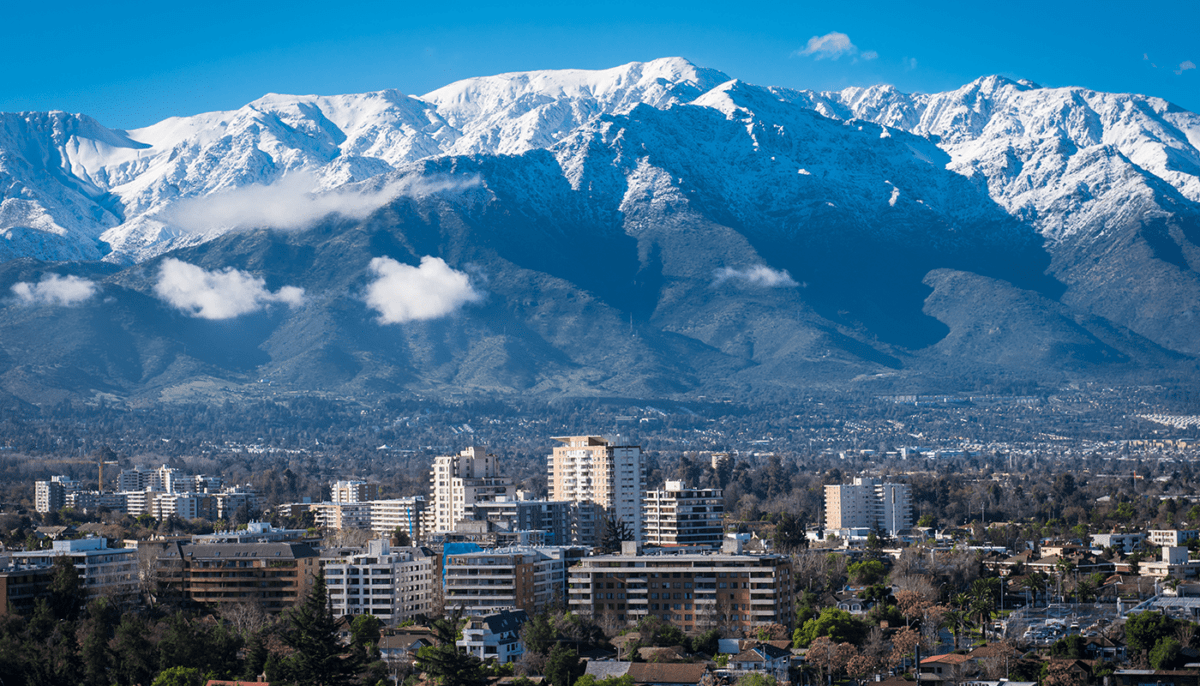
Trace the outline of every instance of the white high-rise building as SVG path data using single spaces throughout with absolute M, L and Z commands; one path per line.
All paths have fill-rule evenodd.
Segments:
M 612 445 L 606 438 L 594 436 L 555 437 L 563 445 L 553 448 L 553 453 L 548 459 L 550 500 L 563 500 L 595 503 L 603 507 L 607 516 L 619 519 L 632 529 L 636 541 L 643 541 L 642 501 L 645 490 L 645 468 L 641 447 Z
M 80 490 L 80 482 L 67 476 L 57 475 L 46 481 L 35 481 L 35 508 L 37 512 L 44 513 L 59 510 L 66 506 L 67 496 Z
M 432 609 L 432 591 L 435 578 L 432 552 L 425 548 L 415 547 L 391 547 L 386 537 L 368 542 L 365 548 L 334 549 L 323 551 L 321 563 L 325 571 L 331 609 L 335 616 L 349 616 L 371 613 L 388 625 L 394 625 L 422 614 L 430 614 Z
M 874 478 L 856 477 L 853 485 L 826 485 L 825 490 L 826 529 L 877 528 L 892 534 L 912 527 L 911 487 L 906 484 L 884 483 Z
M 658 546 L 705 545 L 720 548 L 723 536 L 722 520 L 724 509 L 724 501 L 721 489 L 700 489 L 684 488 L 682 482 L 667 480 L 663 489 L 647 491 L 643 506 L 643 515 L 645 531 L 645 543 Z
M 452 531 L 456 523 L 464 519 L 466 506 L 481 502 L 489 502 L 501 499 L 515 499 L 516 491 L 511 478 L 501 477 L 496 456 L 485 452 L 483 448 L 473 446 L 463 450 L 457 455 L 436 457 L 431 472 L 431 513 L 429 524 L 432 531 Z

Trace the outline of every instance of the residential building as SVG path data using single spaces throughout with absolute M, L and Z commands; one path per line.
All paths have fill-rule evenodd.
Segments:
M 598 681 L 608 678 L 618 678 L 628 676 L 635 686 L 698 686 L 711 682 L 707 663 L 671 663 L 608 661 L 588 661 L 585 673 L 593 676 Z
M 752 672 L 760 672 L 775 677 L 779 682 L 787 681 L 791 658 L 791 651 L 766 643 L 758 643 L 747 647 L 740 652 L 730 657 L 726 671 L 732 676 L 739 676 Z
M 309 536 L 307 530 L 301 529 L 281 529 L 273 527 L 269 522 L 249 522 L 244 530 L 224 531 L 211 534 L 198 534 L 192 536 L 192 542 L 213 544 L 218 543 L 243 543 L 266 542 L 299 541 Z
M 760 626 L 780 624 L 790 629 L 794 624 L 794 594 L 791 564 L 786 556 L 771 554 L 746 554 L 741 540 L 727 538 L 719 552 L 644 555 L 639 544 L 631 542 L 623 544 L 622 553 L 584 558 L 568 572 L 568 609 L 597 620 L 606 619 L 619 624 L 632 624 L 649 615 L 655 615 L 689 632 L 719 627 L 732 631 L 746 631 Z
M 606 516 L 621 520 L 631 528 L 636 541 L 643 541 L 642 502 L 645 490 L 645 464 L 640 446 L 618 445 L 606 438 L 595 436 L 554 437 L 563 445 L 556 446 L 548 459 L 550 499 L 595 503 L 602 507 Z M 598 541 L 597 522 L 578 522 L 581 527 L 594 527 L 574 532 L 575 541 Z
M 826 528 L 837 530 L 861 528 L 881 529 L 892 535 L 912 527 L 911 487 L 906 484 L 883 483 L 876 479 L 864 477 L 856 477 L 853 485 L 825 485 L 825 506 Z
M 647 491 L 643 503 L 644 540 L 646 544 L 659 546 L 700 545 L 720 547 L 723 534 L 722 523 L 724 501 L 721 489 L 698 489 L 684 488 L 681 481 L 667 480 L 663 489 Z
M 336 503 L 354 503 L 371 501 L 379 499 L 379 484 L 350 480 L 340 480 L 331 484 L 330 501 Z
M 322 551 L 321 563 L 325 570 L 330 606 L 335 616 L 350 616 L 369 613 L 377 617 L 386 625 L 394 625 L 421 615 L 431 614 L 433 585 L 435 581 L 433 552 L 427 548 L 413 547 L 391 547 L 387 537 L 369 541 L 365 548 L 339 548 Z
M 1200 560 L 1190 560 L 1188 548 L 1183 546 L 1162 546 L 1161 551 L 1161 560 L 1143 561 L 1140 566 L 1141 575 L 1158 578 L 1166 578 L 1171 577 L 1179 579 L 1194 578 L 1200 573 Z
M 1156 546 L 1168 546 L 1172 547 L 1185 546 L 1189 540 L 1196 539 L 1200 531 L 1194 530 L 1149 530 L 1147 538 L 1151 545 Z
M 53 567 L 39 564 L 35 565 L 20 565 L 10 563 L 0 567 L 0 617 L 6 616 L 10 611 L 27 616 L 32 614 L 37 598 L 47 596 L 54 572 Z
M 469 504 L 464 507 L 464 520 L 485 521 L 503 524 L 507 531 L 545 531 L 544 539 L 548 545 L 566 545 L 572 543 L 572 528 L 573 514 L 576 504 L 569 501 L 527 500 L 503 497 L 496 500 Z
M 35 481 L 35 508 L 37 512 L 44 513 L 59 510 L 67 506 L 67 495 L 80 490 L 80 482 L 67 476 L 59 475 L 46 480 Z
M 70 559 L 80 574 L 81 582 L 91 598 L 103 596 L 121 599 L 132 597 L 137 592 L 138 578 L 138 561 L 136 548 L 109 548 L 105 538 L 87 538 L 83 539 L 53 541 L 51 550 L 27 551 L 15 551 L 11 553 L 12 564 L 26 567 L 43 566 L 52 566 L 55 558 L 64 557 Z
M 452 531 L 455 524 L 465 518 L 465 507 L 478 503 L 513 498 L 516 493 L 511 479 L 501 476 L 496 456 L 485 452 L 483 448 L 471 446 L 463 450 L 457 455 L 436 457 L 431 471 L 431 512 L 428 531 Z
M 397 528 L 407 532 L 412 541 L 416 541 L 421 530 L 421 521 L 426 508 L 426 501 L 422 496 L 416 497 L 346 503 L 290 503 L 279 506 L 279 511 L 289 516 L 296 516 L 305 511 L 313 511 L 315 526 L 329 530 L 356 529 L 369 530 L 379 535 L 392 535 Z
M 1108 534 L 1091 534 L 1091 545 L 1096 548 L 1117 548 L 1126 554 L 1131 554 L 1142 547 L 1146 537 L 1144 533 L 1112 533 Z
M 534 614 L 565 601 L 566 570 L 573 561 L 582 557 L 584 551 L 579 548 L 557 547 L 513 547 L 446 555 L 444 570 L 444 602 L 447 609 L 461 608 L 466 615 L 481 616 L 507 609 L 519 609 Z
M 268 613 L 275 614 L 295 605 L 311 585 L 319 568 L 317 551 L 307 543 L 280 542 L 262 543 L 178 543 L 158 557 L 156 577 L 164 592 L 219 607 L 240 603 L 257 603 Z
M 502 664 L 514 662 L 525 652 L 524 645 L 519 636 L 520 627 L 529 619 L 525 610 L 504 610 L 494 614 L 471 618 L 462 629 L 462 638 L 455 644 L 465 652 L 486 661 L 491 660 Z

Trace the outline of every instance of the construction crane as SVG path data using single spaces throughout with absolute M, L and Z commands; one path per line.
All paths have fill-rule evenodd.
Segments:
M 40 462 L 58 464 L 96 464 L 98 467 L 98 490 L 103 492 L 103 469 L 104 465 L 118 465 L 119 461 L 114 460 L 106 461 L 102 459 L 71 458 L 69 459 L 50 459 L 42 460 Z

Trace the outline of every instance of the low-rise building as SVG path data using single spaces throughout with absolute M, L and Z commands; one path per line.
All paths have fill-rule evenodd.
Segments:
M 520 609 L 530 613 L 538 613 L 554 605 L 561 605 L 565 601 L 566 569 L 572 561 L 582 557 L 583 549 L 562 547 L 514 547 L 446 555 L 444 571 L 444 601 L 447 609 L 461 608 L 466 615 L 477 616 L 492 614 L 505 609 Z
M 1116 548 L 1127 554 L 1130 554 L 1141 548 L 1146 537 L 1144 533 L 1110 533 L 1108 534 L 1091 534 L 1091 540 L 1092 546 L 1098 548 Z
M 33 611 L 36 599 L 48 594 L 54 572 L 53 567 L 40 565 L 26 565 L 8 564 L 0 567 L 0 618 L 12 612 L 22 615 L 30 615 Z
M 330 606 L 335 616 L 351 616 L 361 614 L 372 614 L 389 626 L 432 612 L 432 591 L 435 580 L 432 550 L 419 547 L 392 547 L 386 538 L 370 541 L 365 548 L 336 548 L 322 552 L 321 563 L 325 571 Z
M 493 660 L 502 664 L 516 661 L 524 652 L 524 646 L 519 636 L 520 627 L 529 619 L 525 610 L 505 610 L 494 614 L 472 618 L 462 629 L 462 638 L 455 643 L 467 653 L 484 660 Z
M 793 628 L 794 593 L 791 564 L 787 557 L 773 554 L 745 554 L 741 540 L 727 539 L 720 553 L 642 554 L 640 546 L 631 542 L 623 545 L 622 554 L 587 557 L 570 569 L 568 591 L 570 610 L 597 619 L 608 618 L 617 623 L 633 624 L 649 615 L 657 616 L 690 632 L 719 627 L 740 632 L 774 623 Z
M 295 605 L 311 586 L 318 570 L 318 552 L 307 543 L 272 542 L 268 543 L 188 543 L 178 542 L 158 557 L 156 578 L 163 592 L 218 607 L 240 603 L 258 603 L 266 612 L 275 614 Z
M 55 558 L 64 557 L 70 559 L 80 574 L 81 582 L 90 597 L 111 597 L 119 599 L 130 599 L 138 590 L 138 560 L 136 548 L 109 548 L 105 538 L 86 538 L 84 539 L 53 541 L 51 550 L 29 551 L 15 551 L 11 553 L 12 564 L 28 567 L 52 566 Z
M 1200 531 L 1196 530 L 1148 530 L 1147 540 L 1154 546 L 1163 546 L 1174 547 L 1185 546 L 1189 540 L 1196 539 Z

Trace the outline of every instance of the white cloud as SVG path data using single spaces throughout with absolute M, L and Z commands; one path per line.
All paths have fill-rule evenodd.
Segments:
M 809 39 L 805 48 L 793 54 L 801 56 L 813 56 L 817 59 L 837 59 L 844 55 L 854 56 L 858 54 L 858 48 L 851 41 L 847 34 L 839 32 L 831 32 L 822 36 L 814 36 Z
M 441 258 L 425 255 L 417 268 L 386 257 L 377 257 L 370 262 L 369 268 L 378 278 L 367 287 L 366 301 L 369 306 L 379 312 L 378 323 L 393 324 L 440 318 L 456 311 L 466 304 L 480 301 L 484 296 L 473 287 L 467 274 L 453 269 Z
M 878 58 L 878 52 L 871 50 L 873 51 L 867 51 L 861 54 L 861 59 L 868 61 L 873 60 Z
M 786 270 L 775 270 L 765 265 L 759 265 L 740 269 L 727 267 L 716 271 L 714 279 L 714 287 L 730 281 L 736 281 L 746 285 L 768 288 L 795 287 L 799 285 Z
M 311 174 L 303 172 L 288 175 L 269 185 L 255 184 L 180 201 L 162 214 L 161 218 L 174 226 L 196 234 L 215 229 L 233 229 L 266 227 L 278 229 L 296 229 L 305 227 L 331 214 L 338 214 L 353 219 L 362 217 L 400 196 L 418 196 L 476 186 L 481 182 L 476 178 L 461 180 L 415 179 L 407 177 L 387 184 L 378 189 L 366 189 L 360 186 L 319 192 L 317 178 Z
M 154 289 L 157 296 L 172 306 L 194 317 L 217 320 L 231 318 L 263 309 L 271 303 L 282 303 L 294 308 L 304 303 L 304 289 L 285 285 L 273 294 L 266 287 L 265 280 L 240 270 L 229 268 L 218 271 L 211 271 L 170 257 L 162 263 L 158 280 Z
M 72 275 L 63 277 L 57 274 L 47 274 L 37 283 L 19 282 L 10 288 L 22 305 L 59 306 L 69 306 L 79 304 L 93 297 L 98 290 L 97 284 L 90 280 Z
M 1182 75 L 1184 71 L 1197 69 L 1196 64 L 1189 60 L 1186 60 L 1180 64 L 1178 69 L 1174 73 L 1178 75 Z
M 915 58 L 907 58 L 903 61 L 903 65 L 906 71 L 911 71 L 916 69 L 918 65 L 918 60 Z

